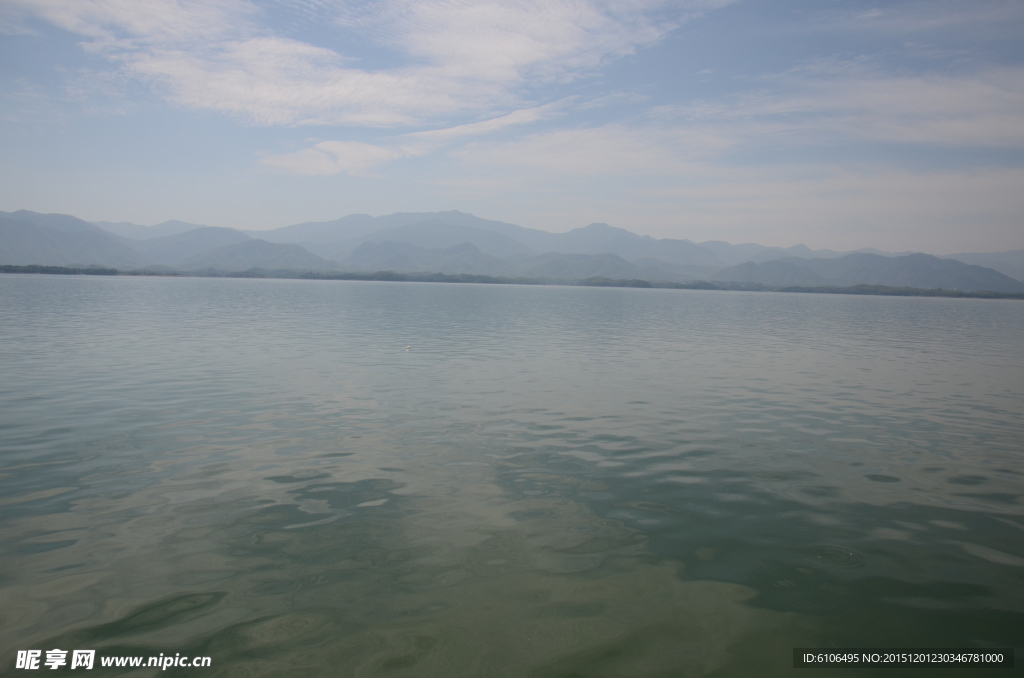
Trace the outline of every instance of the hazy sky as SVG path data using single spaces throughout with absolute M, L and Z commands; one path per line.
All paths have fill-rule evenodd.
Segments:
M 943 253 L 1024 248 L 1024 7 L 1022 0 L 691 0 L 1 0 L 0 10 L 0 209 L 71 213 L 86 219 L 151 223 L 172 219 L 257 230 L 360 213 L 456 210 L 536 228 L 563 231 L 598 221 L 659 237 L 850 249 L 864 246 Z

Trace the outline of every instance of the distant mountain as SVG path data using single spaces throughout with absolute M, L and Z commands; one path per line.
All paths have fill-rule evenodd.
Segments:
M 871 253 L 886 256 L 899 256 L 909 254 L 912 252 L 889 253 L 869 248 L 853 251 L 837 251 L 828 249 L 814 250 L 803 245 L 797 245 L 786 248 L 765 246 L 752 243 L 747 243 L 735 245 L 722 241 L 706 241 L 698 245 L 714 252 L 724 265 L 731 266 L 746 262 L 758 263 L 793 257 L 804 259 L 824 259 L 837 258 L 856 253 Z
M 144 226 L 128 222 L 114 222 L 98 221 L 92 223 L 108 232 L 124 237 L 136 240 L 147 240 L 175 235 L 199 228 L 208 228 L 208 226 L 175 220 L 169 220 L 153 226 Z
M 643 273 L 640 277 L 650 281 L 686 282 L 696 280 L 708 280 L 715 271 L 720 270 L 723 266 L 701 266 L 673 264 L 657 258 L 639 257 L 630 262 L 640 268 Z
M 576 280 L 592 277 L 604 277 L 616 279 L 649 279 L 663 281 L 683 282 L 693 279 L 680 268 L 657 260 L 646 260 L 642 263 L 631 263 L 616 255 L 604 254 L 597 255 L 550 253 L 539 255 L 523 255 L 502 259 L 482 252 L 470 242 L 442 249 L 427 249 L 408 244 L 388 241 L 383 243 L 364 243 L 350 256 L 339 261 L 340 269 L 357 271 L 432 272 L 451 274 L 479 274 L 495 276 L 540 278 L 555 280 Z
M 365 234 L 386 227 L 378 222 L 378 218 L 363 214 L 353 214 L 336 220 L 321 222 L 307 222 L 264 231 L 245 230 L 243 232 L 253 238 L 275 243 L 312 244 L 316 245 L 331 244 L 339 244 Z
M 484 219 L 468 214 L 456 211 L 430 213 L 398 213 L 376 217 L 364 214 L 354 214 L 334 220 L 321 222 L 307 222 L 264 231 L 243 231 L 249 236 L 271 242 L 324 244 L 329 243 L 342 243 L 372 232 L 429 222 L 443 223 L 502 233 L 509 228 L 512 232 L 533 230 L 522 227 Z
M 635 241 L 628 243 L 622 243 L 621 249 L 611 250 L 631 261 L 637 261 L 641 259 L 655 259 L 679 266 L 692 267 L 720 267 L 725 265 L 717 255 L 712 251 L 688 240 L 670 239 L 650 239 L 643 242 Z
M 322 257 L 343 259 L 352 254 L 362 243 L 371 242 L 381 243 L 386 241 L 403 242 L 428 249 L 435 249 L 449 247 L 462 242 L 479 240 L 479 238 L 463 237 L 456 242 L 451 236 L 439 241 L 425 242 L 421 239 L 404 237 L 410 233 L 385 233 L 391 229 L 400 229 L 421 224 L 445 225 L 504 235 L 528 249 L 534 249 L 530 244 L 531 234 L 538 234 L 542 237 L 551 234 L 506 223 L 488 220 L 458 211 L 431 213 L 398 213 L 377 217 L 361 214 L 354 214 L 332 221 L 303 223 L 266 231 L 245 231 L 249 236 L 273 242 L 300 244 L 308 250 Z M 480 248 L 485 251 L 492 250 L 488 241 L 481 241 Z
M 510 275 L 513 271 L 507 262 L 482 252 L 472 243 L 463 243 L 446 248 L 427 249 L 406 243 L 388 241 L 381 243 L 367 242 L 358 247 L 354 253 L 340 262 L 340 268 L 357 271 L 432 272 L 458 274 Z
M 954 259 L 965 263 L 987 267 L 1024 282 L 1024 250 L 1011 251 L 990 253 L 968 253 L 948 255 L 946 258 Z
M 866 253 L 857 253 L 833 259 L 805 259 L 791 258 L 760 263 L 749 262 L 718 271 L 713 278 L 721 281 L 750 282 L 772 285 L 814 286 L 819 285 L 849 286 L 862 284 L 971 291 L 1024 292 L 1024 283 L 991 269 L 924 254 L 889 257 Z
M 572 254 L 616 254 L 630 260 L 637 258 L 656 258 L 672 264 L 711 267 L 725 265 L 712 251 L 687 240 L 659 239 L 634 234 L 626 230 L 603 224 L 596 224 L 557 234 L 486 219 L 456 211 L 431 213 L 399 213 L 379 217 L 357 214 L 332 221 L 304 223 L 268 231 L 244 231 L 250 236 L 274 242 L 299 244 L 319 256 L 343 260 L 364 243 L 402 242 L 427 249 L 447 248 L 463 242 L 471 242 L 484 253 L 500 257 L 550 252 Z
M 543 251 L 571 254 L 600 254 L 609 253 L 625 244 L 645 239 L 645 236 L 639 236 L 626 230 L 603 223 L 593 223 L 583 227 L 577 228 L 561 233 L 550 233 L 543 236 Z
M 123 237 L 133 239 L 145 239 L 149 227 L 129 222 L 120 222 L 96 221 L 91 223 L 96 226 L 109 233 Z
M 406 244 L 425 249 L 443 249 L 467 243 L 471 244 L 479 251 L 494 257 L 503 258 L 534 254 L 532 249 L 503 234 L 481 229 L 435 221 L 418 223 L 379 230 L 356 238 L 346 243 L 332 254 L 331 258 L 341 260 L 348 256 L 364 243 L 378 243 L 389 242 Z
M 100 265 L 155 270 L 165 267 L 238 271 L 256 267 L 271 269 L 378 271 L 516 276 L 566 280 L 597 278 L 682 282 L 709 280 L 757 283 L 778 286 L 804 286 L 868 284 L 985 291 L 1019 291 L 1024 272 L 1024 251 L 951 255 L 947 257 L 862 250 L 854 253 L 811 249 L 803 245 L 784 248 L 749 243 L 734 245 L 721 241 L 694 242 L 689 240 L 643 236 L 600 222 L 561 233 L 551 233 L 455 211 L 427 213 L 398 213 L 376 217 L 358 213 L 331 221 L 302 223 L 267 231 L 240 231 L 172 221 L 147 227 L 125 222 L 86 222 L 71 216 L 20 211 L 0 214 L 0 264 Z
M 775 258 L 795 256 L 793 253 L 781 248 L 770 248 L 760 245 L 750 243 L 735 245 L 722 241 L 706 241 L 699 245 L 713 252 L 724 266 L 733 266 L 745 262 L 752 261 L 768 251 L 779 254 Z
M 614 254 L 630 261 L 641 258 L 652 258 L 679 265 L 690 266 L 724 266 L 722 262 L 714 252 L 688 240 L 666 239 L 656 239 L 649 236 L 640 236 L 629 231 L 602 223 L 595 223 L 560 234 L 550 234 L 544 239 L 542 251 L 572 254 Z
M 749 261 L 721 270 L 711 276 L 714 280 L 745 283 L 757 283 L 774 286 L 817 286 L 835 283 L 806 266 L 804 261 L 790 258 L 757 263 Z
M 255 239 L 250 239 L 243 242 L 224 245 L 181 261 L 178 266 L 185 270 L 205 270 L 210 269 L 228 272 L 244 271 L 253 268 L 261 268 L 269 270 L 313 270 L 324 271 L 336 269 L 336 264 L 316 256 L 298 245 L 273 243 Z
M 147 258 L 150 262 L 174 266 L 191 257 L 197 256 L 221 246 L 252 240 L 242 232 L 231 229 L 216 227 L 201 227 L 182 233 L 140 241 L 126 241 L 127 245 Z
M 989 268 L 967 264 L 951 259 L 943 259 L 925 254 L 914 254 L 896 257 L 886 257 L 875 254 L 860 253 L 829 261 L 817 260 L 804 260 L 807 265 L 817 272 L 844 285 L 873 284 L 927 288 L 955 289 L 967 291 L 1024 292 L 1024 284 Z
M 639 267 L 614 254 L 601 254 L 597 255 L 579 254 L 548 253 L 531 258 L 527 261 L 520 263 L 523 276 L 532 277 L 573 280 L 594 277 L 604 277 L 614 279 L 630 279 L 639 277 L 640 273 Z
M 144 257 L 118 242 L 92 225 L 80 220 L 69 221 L 53 219 L 42 220 L 59 228 L 45 228 L 31 221 L 18 219 L 0 218 L 0 263 L 14 265 L 101 266 L 120 268 L 134 268 L 147 263 Z M 79 228 L 81 223 L 90 228 Z M 50 217 L 64 215 L 44 215 Z
M 16 221 L 24 221 L 32 223 L 37 226 L 60 232 L 89 233 L 105 234 L 103 230 L 92 224 L 71 215 L 57 214 L 52 213 L 46 214 L 23 210 L 13 212 L 0 212 L 0 218 Z
M 640 260 L 658 260 L 668 265 L 683 267 L 690 276 L 748 261 L 759 262 L 795 256 L 805 258 L 836 258 L 850 253 L 827 250 L 813 250 L 802 245 L 786 248 L 770 247 L 754 244 L 734 245 L 721 241 L 698 243 L 688 240 L 643 236 L 603 223 L 596 223 L 562 233 L 553 233 L 486 219 L 456 211 L 431 213 L 399 213 L 377 217 L 357 213 L 333 221 L 304 223 L 267 231 L 244 231 L 250 236 L 274 242 L 299 244 L 319 256 L 343 261 L 365 243 L 402 242 L 426 249 L 442 249 L 464 242 L 473 242 L 482 252 L 501 257 L 510 256 L 509 240 L 534 253 L 590 254 L 614 254 L 632 262 Z M 507 237 L 504 246 L 499 247 L 492 241 L 485 240 L 482 231 Z

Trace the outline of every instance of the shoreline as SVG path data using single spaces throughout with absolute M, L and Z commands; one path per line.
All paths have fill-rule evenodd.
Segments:
M 138 270 L 123 271 L 115 268 L 97 267 L 74 267 L 35 265 L 0 265 L 0 273 L 23 274 L 80 275 L 166 277 L 250 278 L 394 282 L 470 283 L 512 285 L 548 285 L 594 287 L 618 287 L 660 289 L 680 289 L 714 291 L 740 291 L 883 296 L 909 296 L 1024 300 L 1024 293 L 950 290 L 930 288 L 896 287 L 882 285 L 828 286 L 773 286 L 756 283 L 698 281 L 686 283 L 632 279 L 613 279 L 597 276 L 574 281 L 538 278 L 502 277 L 474 274 L 404 273 L 381 271 L 371 273 L 319 272 L 309 271 L 252 269 L 236 272 L 209 271 L 165 272 Z

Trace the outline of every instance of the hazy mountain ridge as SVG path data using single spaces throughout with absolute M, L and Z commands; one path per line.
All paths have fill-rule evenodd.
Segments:
M 111 233 L 134 240 L 148 240 L 176 235 L 200 228 L 210 228 L 202 224 L 194 224 L 177 220 L 170 220 L 151 226 L 144 226 L 128 222 L 109 222 L 103 221 L 93 222 L 93 224 Z
M 177 265 L 193 257 L 204 254 L 224 245 L 235 244 L 252 240 L 249 236 L 233 229 L 214 227 L 202 227 L 172 235 L 164 236 L 130 244 L 135 250 L 156 264 Z
M 829 284 L 831 281 L 798 262 L 791 259 L 782 259 L 763 262 L 753 262 L 749 261 L 727 268 L 718 271 L 710 277 L 714 280 L 721 281 L 747 283 L 756 283 L 775 286 L 816 286 Z
M 682 239 L 657 239 L 599 222 L 563 233 L 550 233 L 454 211 L 433 213 L 399 213 L 377 217 L 357 213 L 333 221 L 298 224 L 268 231 L 243 231 L 170 221 L 148 227 L 126 222 L 89 223 L 71 216 L 20 211 L 0 214 L 0 264 L 95 265 L 154 270 L 240 271 L 249 269 L 464 274 L 570 280 L 589 278 L 632 279 L 669 282 L 720 281 L 785 286 L 855 285 L 860 284 L 1007 292 L 1024 291 L 1024 283 L 988 267 L 958 261 L 957 256 L 996 263 L 1008 270 L 1024 269 L 1024 250 L 1000 253 L 977 253 L 939 258 L 923 254 L 813 250 L 802 245 L 786 248 L 768 247 L 752 243 L 734 245 L 721 241 L 695 242 Z
M 404 272 L 439 272 L 460 274 L 510 275 L 507 262 L 482 252 L 475 246 L 468 242 L 444 248 L 424 248 L 406 243 L 386 241 L 381 243 L 367 242 L 359 246 L 352 255 L 342 260 L 340 266 L 344 269 L 363 272 L 387 271 Z
M 336 264 L 315 255 L 298 245 L 274 243 L 256 239 L 249 239 L 245 241 L 219 246 L 180 262 L 179 267 L 185 270 L 216 270 L 228 272 L 259 268 L 271 270 L 313 270 L 324 271 L 336 269 Z
M 126 246 L 113 240 L 110 236 L 99 229 L 95 231 L 78 227 L 70 221 L 70 228 L 48 228 L 23 219 L 0 218 L 0 263 L 81 266 L 99 265 L 126 268 L 135 268 L 148 263 L 145 257 Z M 54 220 L 46 222 L 53 224 Z
M 954 259 L 966 263 L 990 268 L 1018 280 L 1024 281 L 1024 249 L 1003 252 L 987 253 L 967 253 L 948 255 L 944 258 Z
M 442 249 L 426 249 L 407 244 L 389 241 L 382 243 L 364 243 L 349 257 L 340 261 L 340 269 L 367 272 L 387 270 L 399 272 L 436 272 L 448 274 L 476 274 L 494 276 L 573 280 L 599 276 L 618 279 L 650 278 L 675 282 L 691 280 L 677 268 L 664 262 L 633 263 L 613 254 L 596 255 L 549 253 L 538 255 L 522 255 L 505 259 L 501 259 L 480 251 L 471 242 Z
M 428 220 L 423 222 L 377 230 L 350 241 L 334 252 L 333 258 L 342 261 L 362 245 L 370 243 L 394 242 L 407 244 L 425 249 L 444 249 L 468 243 L 472 245 L 479 251 L 497 258 L 506 258 L 537 253 L 533 249 L 504 234 L 436 220 Z
M 39 227 L 55 231 L 107 234 L 105 230 L 96 225 L 73 216 L 53 213 L 47 214 L 38 213 L 26 210 L 19 210 L 15 212 L 0 212 L 0 218 L 14 221 L 29 222 Z
M 956 260 L 918 253 L 895 257 L 888 257 L 867 253 L 856 253 L 833 259 L 806 259 L 790 258 L 759 263 L 749 262 L 718 271 L 714 276 L 714 280 L 755 283 L 776 286 L 812 286 L 831 285 L 847 287 L 857 285 L 881 285 L 895 287 L 936 288 L 965 291 L 1024 292 L 1024 283 L 991 269 L 961 262 Z

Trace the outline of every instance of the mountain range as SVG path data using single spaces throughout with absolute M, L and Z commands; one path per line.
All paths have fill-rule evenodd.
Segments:
M 594 277 L 672 282 L 717 281 L 783 286 L 847 286 L 859 284 L 1002 292 L 1024 292 L 1024 250 L 990 253 L 969 253 L 940 257 L 919 253 L 889 253 L 871 249 L 852 252 L 813 250 L 802 245 L 786 248 L 712 241 L 700 243 L 682 239 L 656 239 L 598 222 L 563 233 L 551 233 L 454 211 L 431 213 L 399 213 L 378 217 L 356 214 L 331 221 L 302 223 L 266 231 L 237 230 L 176 221 L 147 226 L 124 222 L 89 222 L 67 215 L 21 211 L 0 213 L 0 265 L 110 266 L 120 269 L 160 271 L 238 272 L 256 268 L 274 270 L 472 274 L 570 281 Z

